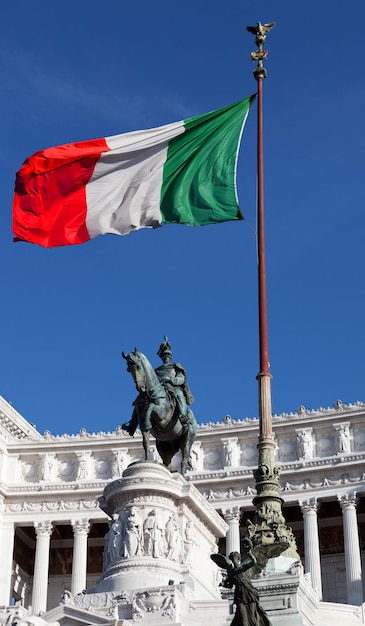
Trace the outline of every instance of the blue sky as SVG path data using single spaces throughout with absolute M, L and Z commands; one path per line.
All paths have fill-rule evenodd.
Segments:
M 237 419 L 256 416 L 258 357 L 256 243 L 255 236 L 256 104 L 251 111 L 242 142 L 238 170 L 238 193 L 246 221 L 199 228 L 168 226 L 123 237 L 102 236 L 84 245 L 47 250 L 32 245 L 12 242 L 11 207 L 15 173 L 27 156 L 44 147 L 156 126 L 213 110 L 256 92 L 249 55 L 255 42 L 245 26 L 275 20 L 278 26 L 268 35 L 268 78 L 264 84 L 266 244 L 267 248 L 269 339 L 274 413 L 295 411 L 301 404 L 311 408 L 364 399 L 364 156 L 365 54 L 359 27 L 365 19 L 364 1 L 306 3 L 305 9 L 292 0 L 212 3 L 207 0 L 166 1 L 68 0 L 50 2 L 13 0 L 2 4 L 0 24 L 1 205 L 0 254 L 2 269 L 2 301 L 0 394 L 40 430 L 54 433 L 109 430 L 129 418 L 136 391 L 119 353 L 138 347 L 156 366 L 160 364 L 156 351 L 166 333 L 171 341 L 175 359 L 185 365 L 196 400 L 193 409 L 199 422 L 220 421 L 227 413 Z

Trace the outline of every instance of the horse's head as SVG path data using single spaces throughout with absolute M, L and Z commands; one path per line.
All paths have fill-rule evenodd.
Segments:
M 126 354 L 122 351 L 122 356 L 127 362 L 127 371 L 131 373 L 137 389 L 140 392 L 146 392 L 146 373 L 144 365 L 144 361 L 147 358 L 135 348 L 133 352 Z

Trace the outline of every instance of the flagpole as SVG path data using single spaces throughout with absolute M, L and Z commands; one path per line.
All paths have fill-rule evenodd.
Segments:
M 254 35 L 257 50 L 251 53 L 251 60 L 258 62 L 253 72 L 257 85 L 257 226 L 258 248 L 258 287 L 259 321 L 259 354 L 260 370 L 257 376 L 259 396 L 258 468 L 254 472 L 257 494 L 253 500 L 255 511 L 252 523 L 248 524 L 245 538 L 250 540 L 260 568 L 265 566 L 269 558 L 277 557 L 285 551 L 286 555 L 296 560 L 299 559 L 293 533 L 286 525 L 282 512 L 283 499 L 280 494 L 280 469 L 275 463 L 275 445 L 272 427 L 271 392 L 271 377 L 268 353 L 268 330 L 267 307 L 265 239 L 264 216 L 264 160 L 263 137 L 263 80 L 268 76 L 262 62 L 267 59 L 268 51 L 263 49 L 267 33 L 274 27 L 276 23 L 264 24 L 258 23 L 254 26 L 250 26 L 246 29 Z
M 258 248 L 258 289 L 259 311 L 259 356 L 260 370 L 258 375 L 259 391 L 260 438 L 269 443 L 272 435 L 271 404 L 271 378 L 268 351 L 268 329 L 267 306 L 266 271 L 265 231 L 264 220 L 264 160 L 263 137 L 263 81 L 267 74 L 260 57 L 261 64 L 254 69 L 254 75 L 257 82 L 257 226 Z

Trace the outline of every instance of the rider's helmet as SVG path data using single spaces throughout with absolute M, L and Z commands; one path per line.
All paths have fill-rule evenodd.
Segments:
M 171 346 L 171 345 L 168 340 L 167 336 L 164 337 L 164 341 L 160 346 L 157 355 L 161 358 L 168 356 L 172 357 Z

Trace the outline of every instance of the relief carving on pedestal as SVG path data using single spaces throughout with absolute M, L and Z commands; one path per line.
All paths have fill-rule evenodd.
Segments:
M 142 553 L 143 543 L 143 524 L 136 507 L 131 507 L 128 513 L 125 525 L 124 548 L 124 556 L 127 558 L 131 558 L 139 555 Z
M 166 558 L 167 558 L 173 561 L 179 562 L 181 561 L 182 547 L 182 540 L 179 526 L 176 520 L 176 514 L 171 514 L 165 526 L 165 534 L 166 554 Z
M 149 512 L 144 522 L 143 528 L 144 536 L 144 551 L 147 556 L 152 556 L 155 558 L 159 558 L 163 553 L 163 528 L 158 520 L 156 510 L 154 509 Z
M 171 620 L 175 621 L 176 615 L 176 608 L 175 591 L 173 590 L 166 591 L 161 589 L 155 590 L 143 591 L 135 593 L 132 600 L 132 615 L 133 621 L 137 621 L 143 618 L 145 613 L 152 613 L 155 617 L 159 616 L 168 618 Z
M 105 546 L 103 556 L 103 572 L 119 561 L 141 556 L 156 558 L 165 558 L 180 563 L 185 562 L 196 542 L 192 523 L 187 523 L 183 540 L 175 512 L 170 513 L 165 523 L 162 518 L 161 513 L 154 509 L 150 510 L 143 518 L 135 505 L 120 514 L 115 513 L 109 523 L 109 529 L 105 537 Z
M 188 521 L 185 527 L 183 545 L 184 549 L 183 560 L 184 564 L 189 565 L 191 564 L 192 559 L 196 546 L 198 545 L 197 542 L 194 525 L 192 521 Z

